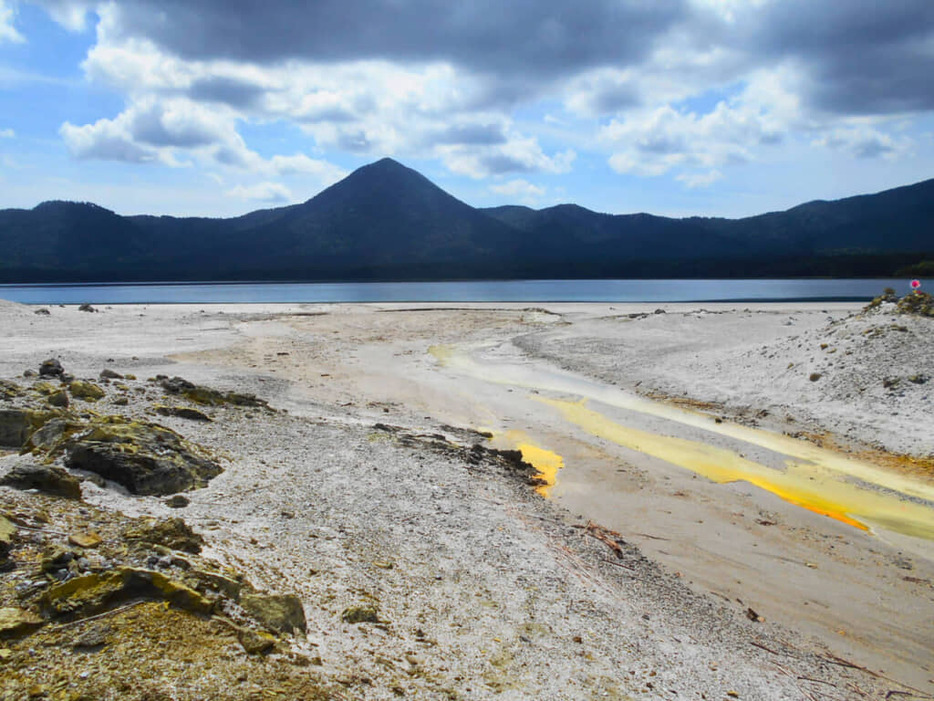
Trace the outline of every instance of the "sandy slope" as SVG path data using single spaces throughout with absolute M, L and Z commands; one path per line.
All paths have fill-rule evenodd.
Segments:
M 54 307 L 48 318 L 5 304 L 0 377 L 13 378 L 53 353 L 76 375 L 94 377 L 104 365 L 143 376 L 163 372 L 230 389 L 255 391 L 293 416 L 273 419 L 227 415 L 204 427 L 166 418 L 179 431 L 230 455 L 229 469 L 206 489 L 195 492 L 185 518 L 204 532 L 217 556 L 239 563 L 269 588 L 301 592 L 312 631 L 296 648 L 323 657 L 323 674 L 349 679 L 355 698 L 393 698 L 395 684 L 411 698 L 577 698 L 680 697 L 803 698 L 831 690 L 835 697 L 878 698 L 903 686 L 827 661 L 825 649 L 930 693 L 934 570 L 927 541 L 895 533 L 866 532 L 795 506 L 744 482 L 722 485 L 584 430 L 548 403 L 585 398 L 606 420 L 651 433 L 701 441 L 779 466 L 779 453 L 628 406 L 620 387 L 717 402 L 717 413 L 777 429 L 832 431 L 840 438 L 917 454 L 930 453 L 930 435 L 915 429 L 930 417 L 930 402 L 908 375 L 934 375 L 918 345 L 930 340 L 931 328 L 895 321 L 844 319 L 853 307 L 757 307 L 750 311 L 669 306 L 668 313 L 630 318 L 655 308 L 596 305 L 549 305 L 548 311 L 496 304 L 444 310 L 398 305 L 305 305 L 291 308 L 123 307 L 92 314 Z M 565 463 L 549 501 L 497 470 L 473 470 L 452 444 L 478 440 L 450 426 L 493 430 L 496 445 L 534 444 L 562 455 Z M 132 513 L 168 514 L 159 502 L 92 489 L 89 500 Z M 361 601 L 377 601 L 388 626 L 343 625 L 339 611 Z M 582 528 L 589 518 L 621 532 L 627 543 L 622 559 Z M 905 404 L 878 389 L 874 372 L 898 377 Z M 859 370 L 881 348 L 896 351 L 900 360 Z M 846 377 L 866 378 L 864 392 L 846 398 Z M 872 337 L 863 330 L 893 323 L 909 327 Z M 889 407 L 886 421 L 861 421 L 861 414 Z M 376 421 L 403 427 L 402 433 L 373 430 Z M 750 607 L 766 619 L 755 623 L 745 615 Z M 664 566 L 641 559 L 633 544 Z

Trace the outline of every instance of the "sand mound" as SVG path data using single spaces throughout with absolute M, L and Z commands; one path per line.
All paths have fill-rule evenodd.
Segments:
M 802 405 L 824 427 L 855 437 L 861 436 L 889 450 L 920 455 L 934 455 L 934 440 L 928 428 L 934 423 L 934 356 L 930 351 L 934 337 L 934 318 L 898 313 L 895 304 L 885 303 L 877 307 L 860 312 L 745 353 L 737 361 L 749 382 L 757 371 L 769 379 L 767 391 L 775 405 Z M 913 417 L 912 421 L 904 421 L 905 415 Z

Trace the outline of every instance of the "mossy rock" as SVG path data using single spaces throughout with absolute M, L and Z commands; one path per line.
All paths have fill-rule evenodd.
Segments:
M 14 467 L 0 479 L 0 484 L 22 490 L 34 489 L 47 494 L 73 499 L 81 499 L 80 481 L 61 468 L 47 465 L 19 465 Z
M 0 557 L 5 557 L 12 547 L 14 538 L 17 532 L 17 527 L 5 517 L 0 514 Z
M 212 612 L 214 604 L 191 588 L 159 572 L 131 567 L 120 567 L 107 572 L 84 575 L 56 585 L 45 591 L 40 598 L 40 606 L 47 615 L 64 618 L 83 618 L 109 609 L 129 600 L 140 598 L 164 600 L 182 609 L 207 616 Z
M 246 628 L 237 628 L 237 634 L 238 640 L 246 653 L 253 655 L 269 653 L 275 648 L 278 642 L 277 638 L 267 633 L 260 631 L 256 631 Z
M 352 624 L 367 623 L 376 623 L 380 622 L 378 614 L 378 609 L 372 606 L 356 606 L 346 608 L 342 613 L 341 617 L 344 622 Z
M 0 400 L 10 400 L 21 396 L 24 394 L 24 390 L 17 384 L 8 380 L 0 379 Z
M 61 408 L 67 408 L 70 402 L 67 394 L 64 390 L 60 390 L 49 395 L 46 401 L 49 406 Z
M 46 381 L 40 381 L 33 384 L 32 390 L 40 395 L 47 397 L 62 390 L 62 384 L 56 384 Z
M 86 430 L 70 438 L 66 449 L 65 465 L 71 468 L 87 470 L 122 485 L 134 494 L 162 496 L 205 486 L 208 481 L 222 472 L 222 468 L 205 455 L 204 451 L 184 440 L 179 434 L 165 427 L 147 422 L 129 420 L 123 417 L 113 416 L 94 419 Z
M 189 420 L 205 422 L 212 422 L 211 418 L 199 410 L 189 407 L 171 406 L 157 405 L 152 408 L 156 413 L 165 416 L 172 416 Z
M 305 632 L 307 628 L 304 610 L 300 599 L 293 595 L 271 595 L 247 594 L 242 597 L 240 604 L 246 612 L 269 629 L 277 632 L 286 633 L 298 631 Z
M 124 537 L 130 540 L 136 540 L 194 554 L 200 553 L 204 542 L 202 536 L 194 532 L 182 518 L 174 518 L 159 520 L 150 518 L 124 532 Z
M 104 390 L 94 383 L 80 380 L 74 380 L 68 386 L 69 391 L 73 397 L 90 402 L 96 402 L 105 396 Z
M 194 384 L 180 377 L 169 378 L 162 376 L 156 378 L 167 394 L 180 395 L 195 403 L 210 406 L 230 405 L 248 407 L 268 408 L 268 403 L 250 394 L 231 392 L 223 392 L 210 388 Z
M 897 308 L 900 313 L 907 314 L 930 317 L 934 317 L 934 297 L 928 293 L 917 291 L 909 293 L 897 302 Z
M 28 634 L 44 625 L 44 620 L 36 615 L 28 611 L 13 607 L 8 607 L 4 608 L 0 608 L 0 638 L 18 638 Z
M 50 420 L 61 416 L 63 414 L 58 410 L 41 411 L 30 409 L 13 408 L 15 409 L 0 409 L 0 446 L 20 448 L 25 444 L 32 434 Z

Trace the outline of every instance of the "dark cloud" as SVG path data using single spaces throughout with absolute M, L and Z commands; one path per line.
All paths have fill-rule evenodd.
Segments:
M 483 156 L 478 160 L 484 171 L 492 175 L 502 175 L 512 173 L 527 173 L 537 169 L 531 167 L 528 163 L 504 154 L 492 154 Z
M 557 75 L 595 66 L 637 62 L 651 47 L 655 40 L 685 14 L 686 0 L 532 0 L 451 2 L 444 0 L 201 0 L 125 0 L 118 5 L 116 30 L 126 36 L 148 37 L 171 52 L 189 58 L 225 58 L 272 64 L 291 59 L 334 61 L 365 59 L 416 61 L 445 60 L 478 72 Z
M 188 90 L 188 95 L 195 100 L 223 103 L 239 109 L 247 109 L 255 105 L 266 92 L 265 88 L 255 84 L 224 77 L 216 77 L 195 82 Z
M 934 109 L 934 62 L 931 51 L 934 40 L 934 2 L 930 0 L 848 0 L 842 3 L 837 0 L 784 0 L 767 5 L 762 12 L 748 15 L 747 20 L 755 25 L 748 35 L 748 50 L 762 60 L 781 58 L 795 58 L 807 75 L 805 98 L 814 106 L 830 112 L 845 114 L 876 114 Z
M 599 91 L 591 98 L 590 103 L 591 109 L 600 114 L 616 113 L 625 109 L 640 105 L 641 99 L 636 91 L 632 87 L 625 86 L 604 89 Z

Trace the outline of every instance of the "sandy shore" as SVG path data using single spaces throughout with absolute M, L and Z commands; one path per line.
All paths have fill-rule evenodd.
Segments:
M 162 373 L 225 390 L 254 392 L 283 414 L 217 410 L 210 425 L 161 416 L 159 422 L 227 456 L 224 473 L 193 493 L 181 516 L 205 537 L 211 556 L 238 566 L 267 589 L 301 595 L 309 632 L 293 641 L 294 651 L 322 661 L 314 672 L 343 685 L 349 698 L 883 698 L 892 690 L 922 698 L 934 692 L 934 463 L 933 322 L 883 309 L 861 316 L 856 305 L 662 305 L 543 305 L 468 305 L 124 306 L 88 313 L 54 306 L 46 317 L 25 306 L 3 304 L 0 378 L 15 380 L 53 355 L 76 377 L 96 378 L 103 367 L 140 377 L 130 406 L 114 405 L 112 391 L 93 410 L 146 415 L 162 393 L 144 379 Z M 544 469 L 556 468 L 553 485 L 534 489 L 523 476 L 467 459 L 476 442 L 502 449 L 517 448 Z M 160 500 L 84 484 L 86 502 L 133 516 L 178 516 Z M 383 625 L 348 625 L 340 613 L 359 602 L 376 602 Z M 24 459 L 8 454 L 0 469 Z

